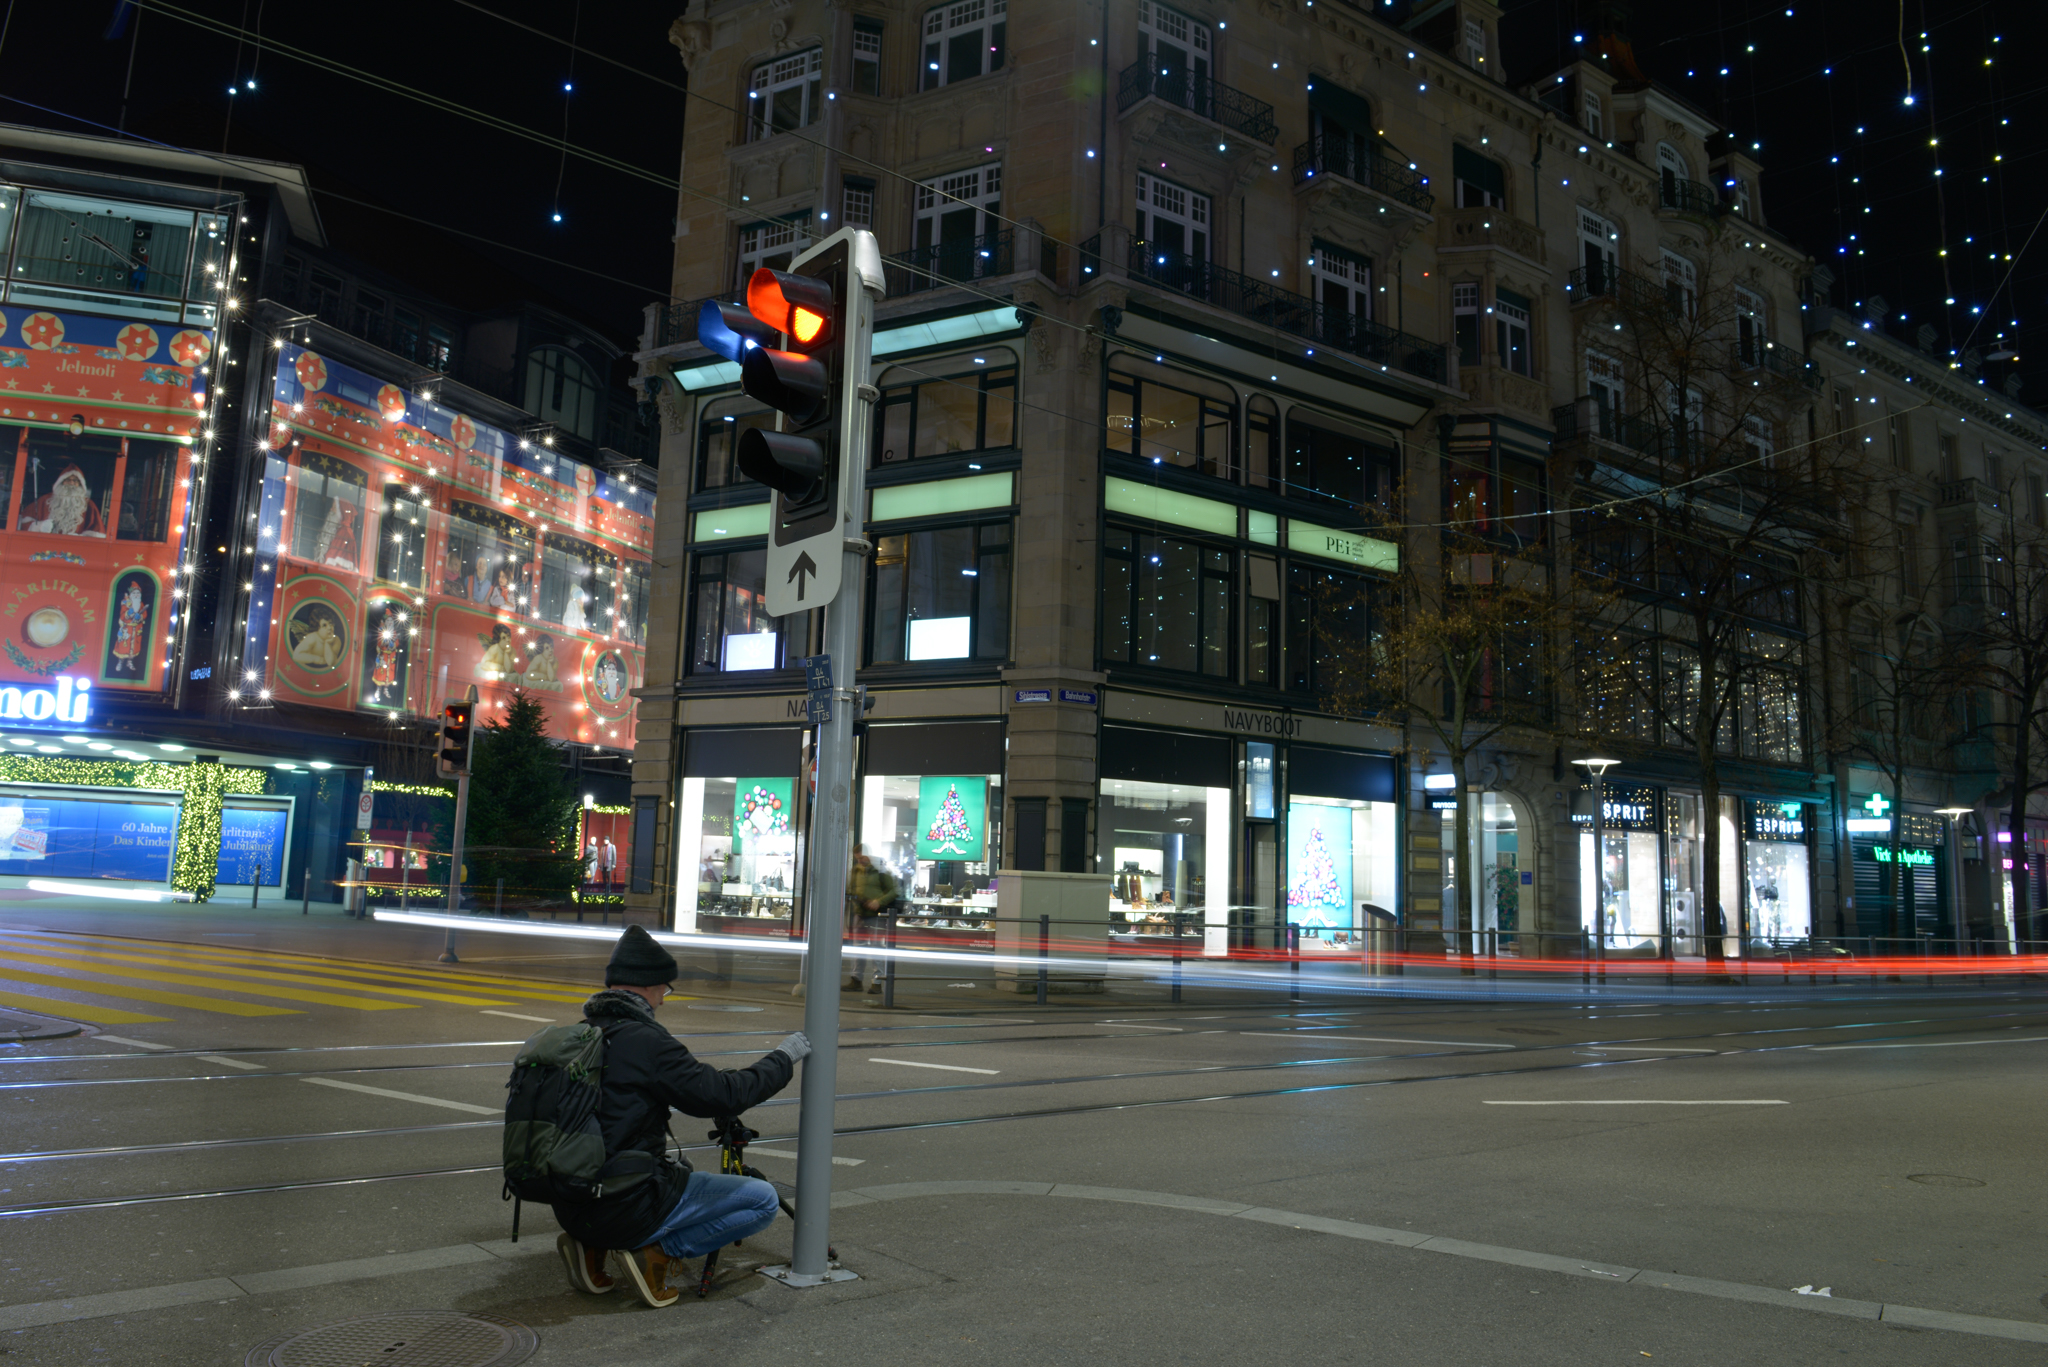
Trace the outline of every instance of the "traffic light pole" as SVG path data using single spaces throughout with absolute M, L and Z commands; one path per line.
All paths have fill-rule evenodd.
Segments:
M 471 728 L 466 735 L 466 749 L 457 778 L 457 792 L 452 835 L 449 880 L 448 911 L 451 915 L 459 913 L 467 813 L 470 784 L 470 760 L 473 753 L 474 738 L 472 709 Z M 458 963 L 452 926 L 446 934 L 443 951 L 438 961 L 444 963 Z M 472 684 L 466 691 L 465 700 L 473 709 L 478 700 L 478 691 Z
M 846 280 L 847 337 L 845 403 L 839 452 L 843 510 L 842 569 L 838 590 L 826 610 L 824 646 L 833 670 L 831 716 L 818 728 L 816 800 L 813 809 L 806 937 L 808 982 L 803 1026 L 815 1048 L 803 1066 L 798 1144 L 796 1213 L 792 1260 L 784 1284 L 803 1286 L 853 1278 L 853 1273 L 830 1267 L 829 1245 L 839 1006 L 854 780 L 854 724 L 860 714 L 854 674 L 859 651 L 865 560 L 872 547 L 865 537 L 865 464 L 876 392 L 871 383 L 869 357 L 874 302 L 882 288 L 878 258 L 868 237 L 863 251 L 850 251 Z M 872 274 L 861 268 L 873 257 Z

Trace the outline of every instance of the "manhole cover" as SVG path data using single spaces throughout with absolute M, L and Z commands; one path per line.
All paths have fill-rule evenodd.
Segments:
M 1937 1174 L 1910 1174 L 1908 1180 L 1920 1184 L 1940 1187 L 1961 1188 L 1980 1188 L 1987 1185 L 1984 1181 L 1964 1176 Z
M 762 1012 L 765 1008 L 761 1006 L 692 1002 L 686 1004 L 686 1009 L 701 1011 L 740 1013 Z
M 245 1358 L 244 1367 L 417 1367 L 506 1367 L 526 1361 L 538 1348 L 537 1334 L 522 1324 L 497 1316 L 439 1311 L 418 1311 L 360 1317 L 258 1345 Z
M 1495 1027 L 1500 1032 L 1527 1035 L 1550 1036 L 1557 1036 L 1560 1032 L 1556 1030 L 1534 1027 Z

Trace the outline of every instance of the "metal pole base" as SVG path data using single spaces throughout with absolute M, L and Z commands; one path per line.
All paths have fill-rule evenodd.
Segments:
M 455 931 L 451 928 L 447 933 L 443 951 L 437 961 L 444 964 L 452 964 L 460 962 L 456 952 L 455 943 Z
M 818 1274 L 799 1274 L 789 1264 L 758 1269 L 761 1275 L 792 1289 L 801 1289 L 836 1282 L 859 1280 L 858 1274 L 852 1271 L 836 1265 L 829 1265 L 825 1272 Z

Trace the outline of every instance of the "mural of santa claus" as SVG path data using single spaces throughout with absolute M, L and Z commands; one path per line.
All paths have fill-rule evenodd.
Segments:
M 24 506 L 17 526 L 18 530 L 35 532 L 98 537 L 105 537 L 105 531 L 100 509 L 92 500 L 86 477 L 76 465 L 66 465 L 48 493 Z

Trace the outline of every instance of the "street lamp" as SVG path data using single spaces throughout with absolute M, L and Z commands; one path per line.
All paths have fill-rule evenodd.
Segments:
M 1961 852 L 1959 845 L 1959 818 L 1972 812 L 1972 808 L 1964 806 L 1949 806 L 1937 809 L 1937 813 L 1949 819 L 1949 837 L 1947 844 L 1949 859 L 1949 891 L 1954 909 L 1955 953 L 1961 955 L 1966 926 L 1960 875 Z
M 1594 894 L 1594 956 L 1602 962 L 1602 978 L 1604 974 L 1606 928 L 1604 916 L 1604 869 L 1603 782 L 1605 773 L 1621 761 L 1605 758 L 1582 758 L 1571 762 L 1586 769 L 1592 781 L 1592 819 Z

